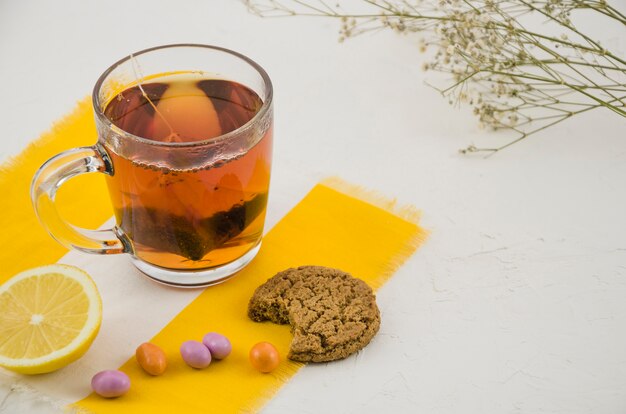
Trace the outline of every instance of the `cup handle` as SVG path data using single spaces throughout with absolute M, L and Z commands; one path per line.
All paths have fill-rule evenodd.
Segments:
M 90 253 L 101 254 L 132 253 L 132 245 L 129 240 L 119 228 L 103 230 L 90 230 L 77 227 L 63 220 L 59 214 L 55 204 L 55 199 L 58 188 L 67 180 L 84 173 L 99 172 L 111 175 L 114 171 L 108 153 L 97 144 L 95 146 L 70 149 L 55 156 L 42 165 L 35 175 L 31 185 L 31 197 L 37 217 L 42 224 L 54 239 L 67 248 L 71 248 Z

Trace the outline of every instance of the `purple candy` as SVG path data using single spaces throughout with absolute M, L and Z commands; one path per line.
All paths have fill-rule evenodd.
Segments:
M 91 386 L 94 392 L 103 397 L 110 398 L 118 397 L 123 395 L 130 389 L 130 379 L 125 373 L 115 370 L 105 370 L 94 375 L 91 381 Z
M 197 341 L 190 340 L 183 343 L 180 348 L 180 352 L 183 359 L 188 365 L 194 368 L 200 369 L 205 368 L 210 364 L 211 360 L 211 354 L 209 350 L 206 346 L 201 343 Z
M 208 348 L 210 352 L 212 357 L 216 359 L 223 359 L 227 357 L 231 352 L 232 348 L 230 341 L 224 336 L 218 333 L 212 332 L 205 335 L 202 342 Z

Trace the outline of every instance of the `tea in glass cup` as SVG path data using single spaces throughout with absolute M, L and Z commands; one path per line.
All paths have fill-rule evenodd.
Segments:
M 226 49 L 200 45 L 169 45 L 146 50 L 122 59 L 103 74 L 94 90 L 94 107 L 99 140 L 94 146 L 70 150 L 55 157 L 42 166 L 33 181 L 32 196 L 39 218 L 55 238 L 66 246 L 93 253 L 130 253 L 136 267 L 157 281 L 178 286 L 204 286 L 225 280 L 252 260 L 260 246 L 265 218 L 269 187 L 272 151 L 272 85 L 265 71 L 248 58 Z M 94 170 L 105 173 L 117 224 L 112 230 L 94 231 L 79 229 L 64 222 L 54 207 L 55 190 L 65 179 Z

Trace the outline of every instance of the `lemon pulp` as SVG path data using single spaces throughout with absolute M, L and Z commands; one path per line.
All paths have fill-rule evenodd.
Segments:
M 0 287 L 0 366 L 22 373 L 33 374 L 49 372 L 60 368 L 77 359 L 84 354 L 97 334 L 100 326 L 102 313 L 100 296 L 94 283 L 87 273 L 73 266 L 61 265 L 51 265 L 25 271 L 15 276 Z

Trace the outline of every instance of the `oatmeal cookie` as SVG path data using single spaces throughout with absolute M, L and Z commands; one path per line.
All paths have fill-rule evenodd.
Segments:
M 282 271 L 257 288 L 249 303 L 248 316 L 253 320 L 259 322 L 268 320 L 280 324 L 290 324 L 294 335 L 288 356 L 291 360 L 306 362 L 326 362 L 344 358 L 366 346 L 378 331 L 380 324 L 380 314 L 372 289 L 364 282 L 341 270 L 319 266 L 302 266 Z

